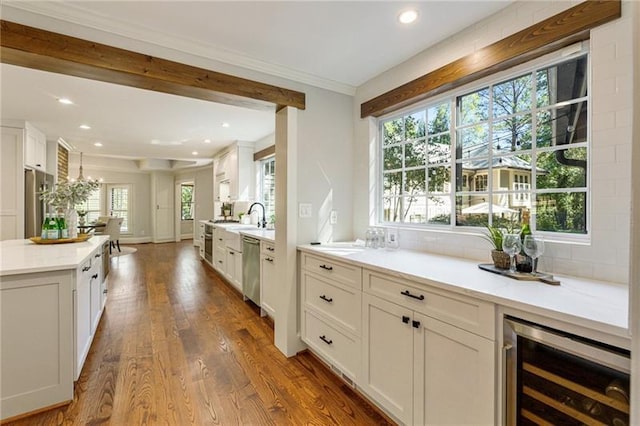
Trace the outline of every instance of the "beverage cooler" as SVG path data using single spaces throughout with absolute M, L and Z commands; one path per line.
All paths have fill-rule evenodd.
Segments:
M 629 351 L 519 319 L 507 317 L 504 324 L 505 361 L 505 405 L 506 425 L 604 425 L 629 426 L 630 355 Z

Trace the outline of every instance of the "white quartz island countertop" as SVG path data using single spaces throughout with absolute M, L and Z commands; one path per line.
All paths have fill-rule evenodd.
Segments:
M 331 257 L 339 261 L 346 261 L 367 268 L 383 272 L 403 278 L 493 302 L 502 306 L 512 308 L 587 327 L 596 330 L 628 339 L 628 287 L 624 285 L 559 275 L 554 276 L 561 281 L 561 285 L 555 286 L 533 281 L 520 281 L 478 269 L 478 261 L 400 249 L 374 249 L 355 246 L 351 243 L 333 243 L 328 245 L 302 245 L 297 248 L 302 251 Z
M 10 240 L 0 241 L 0 276 L 5 276 L 30 273 L 74 269 L 89 257 L 93 251 L 107 241 L 109 236 L 92 236 L 89 240 L 83 242 L 60 244 L 36 244 L 29 240 Z

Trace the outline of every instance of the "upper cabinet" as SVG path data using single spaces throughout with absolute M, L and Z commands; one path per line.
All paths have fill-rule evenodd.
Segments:
M 213 168 L 214 180 L 214 201 L 247 201 L 252 199 L 254 194 L 253 171 L 253 157 L 254 149 L 253 144 L 249 143 L 236 142 L 214 158 Z
M 25 166 L 46 172 L 47 170 L 47 149 L 46 138 L 44 134 L 32 125 L 29 123 L 25 123 L 25 133 L 24 162 Z

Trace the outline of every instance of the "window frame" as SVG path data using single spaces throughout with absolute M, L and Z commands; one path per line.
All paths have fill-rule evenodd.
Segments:
M 119 188 L 127 188 L 127 203 L 126 218 L 121 227 L 121 234 L 126 235 L 133 235 L 133 222 L 132 220 L 133 216 L 132 191 L 132 184 L 125 184 L 107 183 L 106 186 L 106 196 L 105 198 L 107 210 L 110 216 L 114 216 L 114 213 L 112 209 L 112 190 Z M 123 217 L 121 216 L 115 215 L 115 216 L 119 217 Z M 123 211 L 122 209 L 117 211 Z M 124 227 L 126 223 L 126 228 Z
M 259 165 L 259 194 L 260 202 L 262 202 L 265 207 L 265 216 L 269 222 L 271 215 L 275 215 L 275 196 L 275 174 L 276 160 L 275 155 L 270 155 L 270 156 L 263 158 L 258 161 Z M 265 199 L 265 180 L 264 167 L 266 163 L 273 163 L 273 186 L 274 194 L 272 202 L 267 202 Z
M 195 205 L 195 184 L 192 182 L 181 182 L 180 185 L 180 221 L 194 221 Z M 191 201 L 188 203 L 183 202 L 182 198 L 183 192 L 183 187 L 191 187 Z M 183 213 L 185 204 L 190 204 L 191 208 L 192 218 L 184 218 Z
M 586 148 L 587 168 L 584 191 L 575 191 L 576 188 L 537 189 L 535 173 L 531 176 L 528 183 L 533 187 L 526 195 L 531 197 L 534 204 L 536 195 L 547 193 L 580 192 L 586 194 L 585 207 L 586 211 L 585 226 L 586 230 L 585 234 L 534 230 L 538 234 L 544 235 L 549 241 L 586 244 L 591 241 L 592 198 L 590 194 L 592 189 L 592 136 L 593 132 L 591 123 L 593 111 L 592 100 L 592 58 L 588 40 L 578 43 L 580 49 L 575 49 L 575 45 L 551 53 L 460 87 L 379 117 L 375 120 L 377 132 L 376 137 L 376 164 L 374 207 L 376 225 L 430 231 L 477 234 L 481 227 L 455 224 L 456 197 L 460 193 L 467 195 L 471 190 L 472 179 L 468 180 L 468 191 L 458 191 L 455 180 L 457 163 L 455 152 L 458 141 L 457 128 L 457 98 L 487 87 L 492 87 L 496 85 L 535 71 L 551 67 L 581 57 L 586 57 L 587 61 L 586 72 L 587 96 L 574 98 L 568 102 L 575 103 L 579 99 L 587 102 L 588 108 L 586 115 L 587 125 L 586 142 L 578 144 L 574 148 Z M 404 117 L 439 104 L 445 101 L 449 101 L 451 109 L 450 128 L 451 132 L 450 169 L 452 190 L 450 194 L 452 210 L 449 224 L 394 222 L 384 221 L 384 163 L 384 135 L 383 122 Z M 531 164 L 536 160 L 536 154 L 555 150 L 554 147 L 537 147 L 528 151 L 532 154 Z M 492 194 L 514 196 L 517 192 L 496 191 L 481 192 L 488 197 Z M 492 188 L 492 176 L 489 172 L 487 185 Z M 536 206 L 532 205 L 531 212 L 535 211 Z M 568 144 L 565 148 L 573 148 Z M 425 196 L 429 197 L 428 190 Z

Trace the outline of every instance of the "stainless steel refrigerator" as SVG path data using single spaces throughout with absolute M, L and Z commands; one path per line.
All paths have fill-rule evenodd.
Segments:
M 41 235 L 41 229 L 45 214 L 47 213 L 47 205 L 40 198 L 41 193 L 54 185 L 54 176 L 40 171 L 25 169 L 25 238 Z

